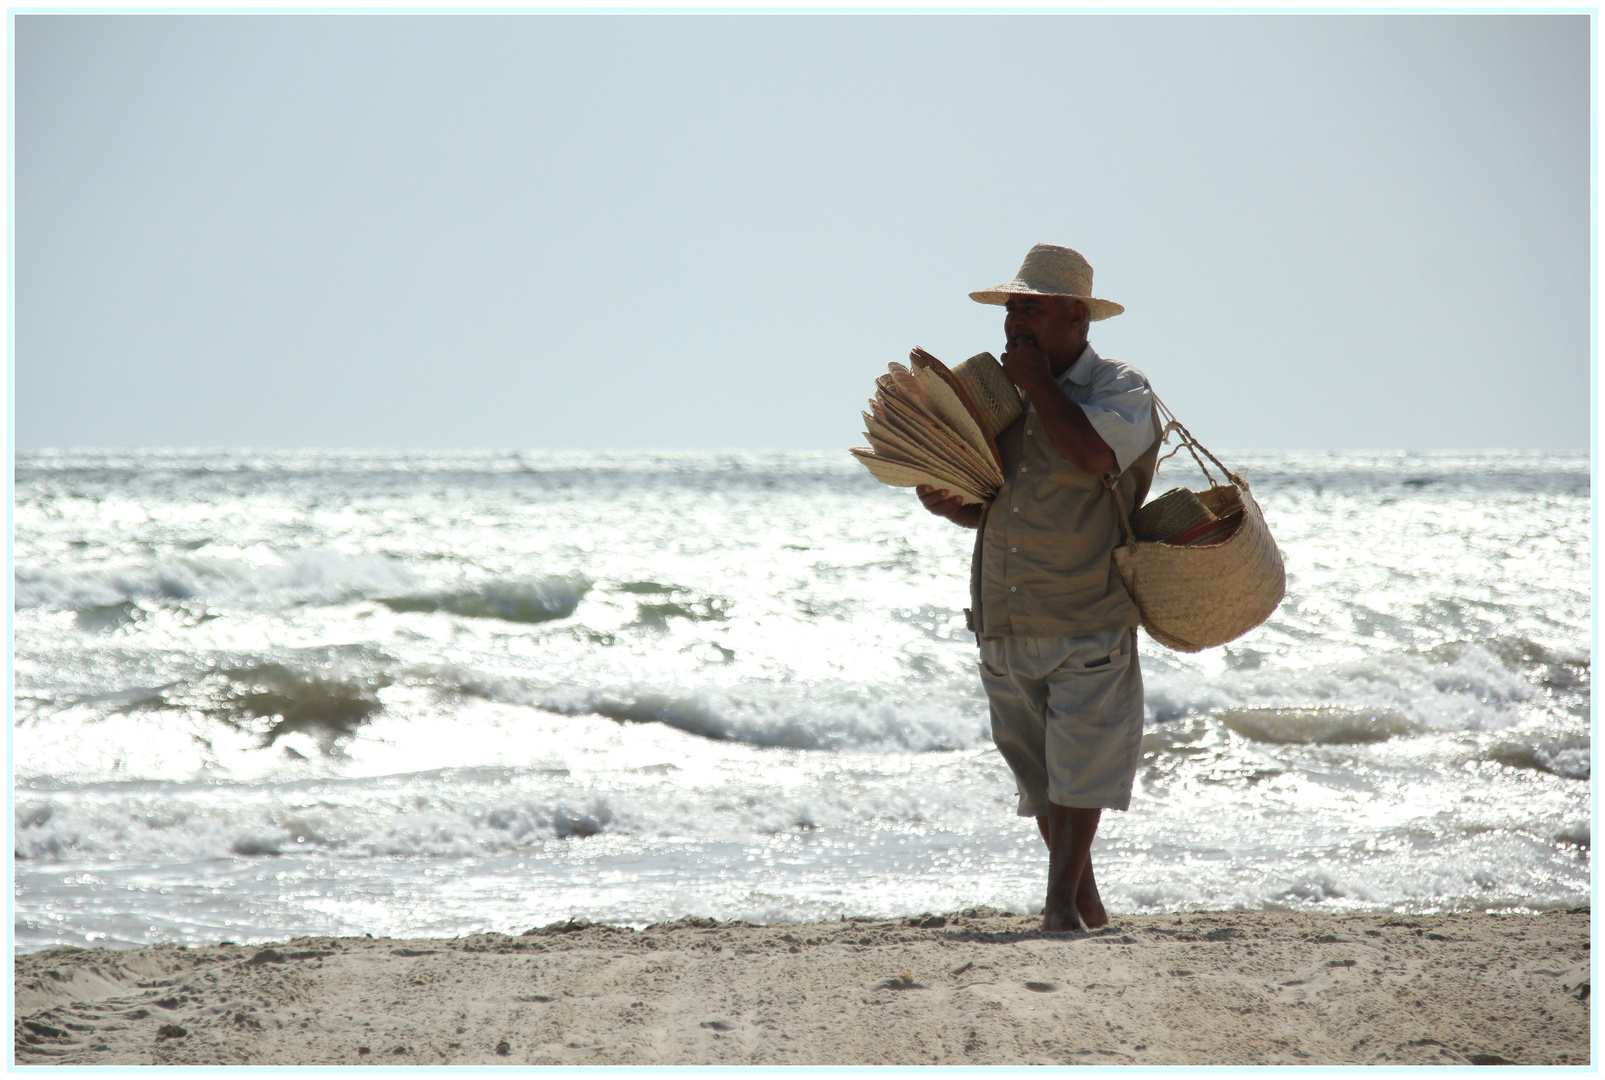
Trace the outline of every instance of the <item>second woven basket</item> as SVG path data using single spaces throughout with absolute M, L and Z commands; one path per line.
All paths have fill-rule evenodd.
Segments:
M 1219 518 L 1242 506 L 1242 523 L 1222 542 L 1180 547 L 1136 539 L 1123 505 L 1112 487 L 1125 541 L 1113 551 L 1117 570 L 1138 608 L 1143 626 L 1157 642 L 1182 652 L 1194 652 L 1233 641 L 1269 618 L 1285 595 L 1285 569 L 1281 555 L 1244 478 L 1228 470 L 1183 427 L 1155 397 L 1166 423 L 1164 437 L 1175 431 L 1203 471 L 1210 488 L 1195 494 Z M 1198 455 L 1199 450 L 1218 466 L 1228 482 L 1218 484 Z

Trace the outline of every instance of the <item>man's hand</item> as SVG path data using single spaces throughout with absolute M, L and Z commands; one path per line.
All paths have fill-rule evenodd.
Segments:
M 1031 336 L 1026 334 L 1010 339 L 1001 359 L 1005 374 L 1016 386 L 1028 393 L 1055 383 L 1049 359 Z
M 961 497 L 952 495 L 945 489 L 938 489 L 930 485 L 918 485 L 915 490 L 922 504 L 931 513 L 945 518 L 965 528 L 978 528 L 981 520 L 982 507 L 975 504 L 965 505 Z

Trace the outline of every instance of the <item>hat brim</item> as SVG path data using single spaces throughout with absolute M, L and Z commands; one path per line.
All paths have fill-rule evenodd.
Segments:
M 1045 292 L 1016 281 L 996 286 L 991 289 L 969 293 L 972 299 L 980 303 L 1004 306 L 1012 296 L 1025 295 L 1059 296 L 1080 301 L 1087 306 L 1090 321 L 1100 321 L 1120 314 L 1125 310 L 1123 305 L 1107 300 L 1073 294 Z

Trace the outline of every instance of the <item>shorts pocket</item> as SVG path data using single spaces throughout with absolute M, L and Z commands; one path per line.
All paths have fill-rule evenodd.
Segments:
M 1123 671 L 1130 665 L 1132 655 L 1130 634 L 1121 634 L 1110 651 L 1099 653 L 1100 643 L 1084 640 L 1076 642 L 1057 666 L 1057 670 L 1093 676 Z

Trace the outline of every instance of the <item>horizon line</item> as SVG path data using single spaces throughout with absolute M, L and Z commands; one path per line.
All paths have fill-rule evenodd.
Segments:
M 753 447 L 698 448 L 694 447 L 563 447 L 463 446 L 441 447 L 413 446 L 317 446 L 261 445 L 213 446 L 174 444 L 146 444 L 138 445 L 50 445 L 11 447 L 11 453 L 110 453 L 143 451 L 200 454 L 282 453 L 481 454 L 570 453 L 618 454 L 820 454 L 847 453 L 847 448 Z M 1448 447 L 1436 448 L 1333 448 L 1311 447 L 1255 448 L 1227 446 L 1222 451 L 1237 454 L 1368 454 L 1405 456 L 1531 454 L 1592 455 L 1592 448 L 1487 447 L 1483 448 Z

